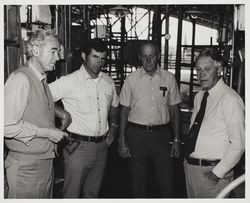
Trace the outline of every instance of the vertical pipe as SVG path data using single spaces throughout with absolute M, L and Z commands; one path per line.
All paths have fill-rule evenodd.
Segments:
M 168 69 L 168 60 L 169 44 L 169 38 L 168 40 L 165 36 L 165 46 L 164 61 L 164 67 L 167 71 Z M 168 34 L 169 34 L 169 9 L 168 5 L 166 5 L 165 10 L 165 35 Z
M 151 9 L 149 4 L 148 13 L 148 40 L 150 40 L 150 31 L 151 17 Z
M 87 31 L 87 39 L 90 40 L 91 39 L 91 35 L 90 20 L 90 10 L 87 5 L 86 7 L 85 5 L 86 13 L 85 12 L 86 16 L 85 19 L 87 27 L 86 33 Z
M 68 31 L 67 27 L 68 29 L 67 25 L 68 19 L 67 10 L 68 6 L 64 6 L 64 29 L 65 27 L 64 34 L 64 41 L 65 49 L 66 53 L 65 51 L 66 62 L 65 66 L 64 75 L 66 75 L 68 71 L 67 69 L 68 69 L 67 65 L 68 67 L 67 61 L 68 57 L 67 59 L 68 53 Z
M 191 17 L 192 21 L 192 41 L 191 56 L 191 60 L 190 75 L 190 79 L 189 96 L 189 105 L 190 103 L 192 107 L 193 105 L 193 75 L 194 75 L 193 73 L 195 64 L 194 63 L 194 56 L 195 46 L 195 42 L 196 26 L 196 20 Z
M 153 16 L 152 35 L 152 40 L 156 42 L 156 43 L 159 48 L 160 52 L 160 57 L 159 64 L 161 67 L 161 36 L 162 30 L 161 17 L 161 13 L 160 6 L 156 5 L 158 6 L 153 7 L 155 8 L 154 11 Z
M 121 77 L 120 83 L 120 87 L 122 87 L 125 77 L 124 76 L 124 69 L 123 64 L 124 66 L 123 57 L 123 46 L 125 42 L 125 36 L 126 32 L 125 23 L 125 17 L 121 18 L 121 40 L 120 55 L 120 60 L 119 69 Z
M 72 63 L 71 65 L 72 59 L 72 54 L 71 39 L 72 41 L 71 36 L 71 25 L 72 23 L 71 18 L 71 14 L 72 8 L 70 4 L 68 7 L 68 48 L 67 63 L 67 67 L 66 72 L 68 75 L 68 73 L 73 71 L 69 69 L 72 69 Z
M 182 36 L 182 28 L 183 12 L 183 7 L 181 6 L 179 7 L 178 16 L 178 26 L 177 41 L 176 58 L 176 66 L 175 75 L 178 86 L 180 87 L 180 81 L 181 65 L 181 52 Z
M 55 12 L 56 10 L 55 17 L 55 31 L 58 36 L 58 26 L 59 28 L 58 21 L 58 13 L 59 9 L 57 4 L 56 7 Z

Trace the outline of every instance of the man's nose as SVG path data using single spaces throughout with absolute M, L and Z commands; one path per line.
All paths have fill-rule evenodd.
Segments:
M 150 63 L 151 61 L 150 57 L 147 57 L 146 60 L 147 63 Z
M 55 59 L 57 62 L 60 58 L 59 53 L 58 51 L 55 55 Z
M 205 70 L 203 70 L 201 69 L 199 73 L 200 78 L 201 77 L 203 77 L 207 74 L 205 74 Z

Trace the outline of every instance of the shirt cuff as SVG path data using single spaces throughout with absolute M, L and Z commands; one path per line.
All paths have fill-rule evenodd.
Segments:
M 229 170 L 227 167 L 223 166 L 221 162 L 219 162 L 212 171 L 217 177 L 222 178 L 225 176 L 225 175 Z
M 34 125 L 31 124 L 29 124 L 33 126 L 31 127 L 33 128 L 29 129 L 29 133 L 26 133 L 30 135 L 28 136 L 22 137 L 20 136 L 15 138 L 18 140 L 22 142 L 28 146 L 29 146 L 32 139 L 34 139 L 34 138 L 36 135 L 39 129 L 40 128 Z

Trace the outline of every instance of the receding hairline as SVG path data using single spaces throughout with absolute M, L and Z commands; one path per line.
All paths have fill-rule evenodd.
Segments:
M 159 52 L 159 49 L 157 45 L 153 42 L 152 42 L 148 41 L 150 42 L 146 42 L 142 44 L 141 45 L 139 51 L 140 56 L 142 54 L 142 50 L 146 47 L 149 47 L 154 48 L 155 51 L 158 56 Z

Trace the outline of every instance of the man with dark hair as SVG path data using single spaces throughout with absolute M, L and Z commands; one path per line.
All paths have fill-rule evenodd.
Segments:
M 142 44 L 139 57 L 143 67 L 132 73 L 127 77 L 121 91 L 120 98 L 120 104 L 122 104 L 120 121 L 119 154 L 124 158 L 129 158 L 129 162 L 132 176 L 132 188 L 133 196 L 137 198 L 143 198 L 147 197 L 146 185 L 147 161 L 150 160 L 153 165 L 158 186 L 161 197 L 173 197 L 173 170 L 171 157 L 178 157 L 180 153 L 180 140 L 179 136 L 180 123 L 179 118 L 180 114 L 178 105 L 181 101 L 179 90 L 173 74 L 157 66 L 160 55 L 159 49 L 154 42 L 149 41 Z M 174 138 L 172 147 L 170 146 L 171 132 L 170 128 L 172 128 Z
M 217 196 L 219 192 L 233 180 L 233 168 L 239 161 L 245 149 L 244 104 L 238 94 L 224 83 L 221 77 L 221 73 L 223 69 L 223 58 L 217 50 L 209 48 L 202 50 L 196 60 L 196 66 L 198 81 L 202 89 L 195 95 L 193 114 L 192 113 L 190 128 L 187 139 L 185 142 L 184 151 L 185 159 L 184 164 L 186 179 L 187 193 L 189 198 L 213 198 Z
M 65 108 L 71 115 L 72 119 L 72 123 L 67 129 L 71 140 L 66 146 L 63 153 L 64 157 L 64 169 L 65 177 L 63 189 L 63 196 L 66 198 L 77 198 L 81 197 L 90 198 L 97 198 L 106 166 L 107 152 L 107 147 L 112 143 L 118 127 L 117 121 L 118 105 L 119 103 L 118 98 L 113 80 L 106 74 L 100 71 L 104 65 L 107 53 L 107 48 L 103 41 L 95 40 L 89 41 L 85 44 L 81 55 L 84 61 L 80 69 L 66 76 L 62 77 L 49 85 L 52 94 L 55 101 L 62 99 Z
M 45 72 L 53 70 L 56 62 L 59 58 L 59 50 L 60 46 L 56 34 L 51 30 L 45 30 L 39 29 L 31 34 L 26 44 L 28 60 L 26 64 L 18 69 L 10 75 L 5 85 L 4 92 L 5 109 L 4 116 L 4 129 L 5 143 L 9 151 L 5 163 L 6 174 L 9 187 L 8 198 L 51 198 L 54 180 L 53 163 L 53 159 L 55 156 L 55 143 L 58 143 L 67 133 L 60 130 L 55 127 L 55 111 L 53 99 L 48 87 L 46 80 L 46 76 Z

